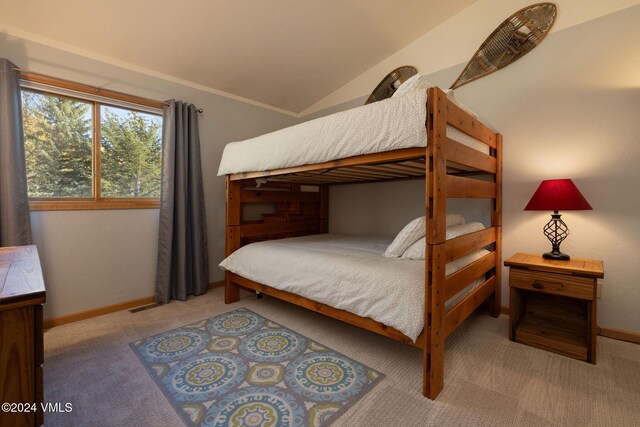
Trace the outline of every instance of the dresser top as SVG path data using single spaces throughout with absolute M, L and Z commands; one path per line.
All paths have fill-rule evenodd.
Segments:
M 545 259 L 541 255 L 521 253 L 518 253 L 504 261 L 504 266 L 526 268 L 533 270 L 548 271 L 564 274 L 572 274 L 600 278 L 604 278 L 604 270 L 603 261 L 591 259 L 573 258 L 565 261 Z
M 26 246 L 6 247 L 0 247 L 0 310 L 4 306 L 11 304 L 27 301 L 38 300 L 38 302 L 44 302 L 45 294 L 45 287 L 37 249 L 35 245 L 30 245 Z

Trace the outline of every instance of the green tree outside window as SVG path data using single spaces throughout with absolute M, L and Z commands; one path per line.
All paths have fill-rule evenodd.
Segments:
M 23 90 L 22 95 L 28 189 L 30 198 L 93 198 L 93 181 L 97 176 L 94 167 L 100 167 L 100 197 L 105 198 L 158 198 L 160 193 L 162 116 L 104 105 L 94 102 Z M 100 108 L 100 162 L 93 161 L 99 157 L 93 152 L 94 108 Z

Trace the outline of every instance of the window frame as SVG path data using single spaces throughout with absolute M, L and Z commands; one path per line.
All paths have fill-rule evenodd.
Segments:
M 31 211 L 93 210 L 144 209 L 158 209 L 160 205 L 160 198 L 124 198 L 102 197 L 101 190 L 101 142 L 100 137 L 101 115 L 101 106 L 114 107 L 149 114 L 157 114 L 162 118 L 162 113 L 151 113 L 148 108 L 162 110 L 164 103 L 121 93 L 58 79 L 33 73 L 20 72 L 21 89 L 39 94 L 64 98 L 92 105 L 92 197 L 29 197 L 29 206 Z M 73 95 L 56 93 L 55 88 L 73 92 Z M 37 83 L 37 88 L 30 87 L 29 83 Z M 82 98 L 83 94 L 92 96 L 86 98 Z M 52 91 L 47 91 L 47 87 L 51 87 Z M 145 108 L 136 109 L 136 105 Z M 124 107 L 122 103 L 128 104 Z M 113 103 L 108 102 L 113 99 Z

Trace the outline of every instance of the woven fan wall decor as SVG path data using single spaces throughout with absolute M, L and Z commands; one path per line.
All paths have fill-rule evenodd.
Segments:
M 556 19 L 557 9 L 554 3 L 537 3 L 524 8 L 518 11 L 505 20 L 482 44 L 450 89 L 454 89 L 499 70 L 514 62 L 535 48 L 547 35 Z

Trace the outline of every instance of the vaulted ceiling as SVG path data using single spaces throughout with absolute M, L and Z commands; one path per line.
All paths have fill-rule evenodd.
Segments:
M 299 112 L 343 85 L 471 4 L 476 0 L 196 0 L 187 1 L 165 0 L 60 0 L 52 1 L 22 0 L 18 1 L 0 0 L 0 25 L 81 50 L 228 93 L 295 113 Z

